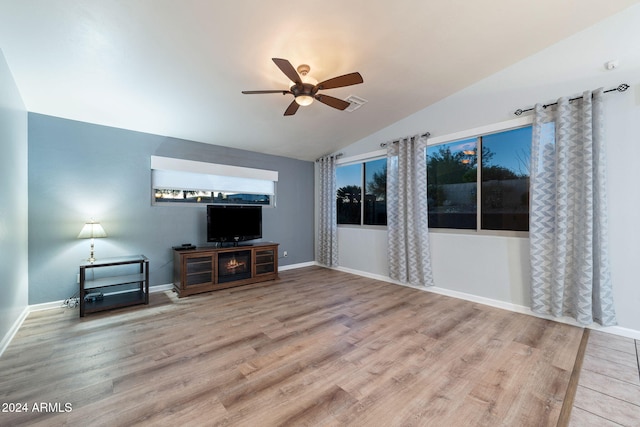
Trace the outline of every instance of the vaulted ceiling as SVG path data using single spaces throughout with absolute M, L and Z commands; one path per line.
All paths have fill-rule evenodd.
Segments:
M 29 111 L 82 121 L 308 160 L 339 150 L 601 20 L 639 1 L 635 0 L 446 0 L 333 0 L 298 2 L 279 0 L 0 0 L 0 46 Z M 343 99 L 353 95 L 369 101 L 354 112 L 340 111 L 316 102 L 287 118 L 282 114 L 293 98 L 290 94 L 242 95 L 241 90 L 288 89 L 288 80 L 272 61 L 274 57 L 287 59 L 295 66 L 305 63 L 311 67 L 310 74 L 319 81 L 355 71 L 362 73 L 364 84 L 328 90 L 324 93 Z

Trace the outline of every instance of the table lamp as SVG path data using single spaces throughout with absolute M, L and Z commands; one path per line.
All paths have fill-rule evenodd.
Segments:
M 95 222 L 91 219 L 90 222 L 85 223 L 77 238 L 82 239 L 89 238 L 91 239 L 90 250 L 90 256 L 87 261 L 93 263 L 96 259 L 94 256 L 94 238 L 99 238 L 108 237 L 105 231 L 99 222 Z

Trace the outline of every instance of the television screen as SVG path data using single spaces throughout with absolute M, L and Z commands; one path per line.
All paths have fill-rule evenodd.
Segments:
M 262 206 L 237 206 L 207 205 L 207 242 L 237 242 L 262 238 Z

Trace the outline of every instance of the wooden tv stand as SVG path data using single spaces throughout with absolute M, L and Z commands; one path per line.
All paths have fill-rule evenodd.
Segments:
M 179 297 L 205 292 L 278 279 L 278 243 L 258 243 L 253 245 L 230 247 L 200 247 L 195 249 L 179 250 L 174 250 L 173 285 L 175 291 Z

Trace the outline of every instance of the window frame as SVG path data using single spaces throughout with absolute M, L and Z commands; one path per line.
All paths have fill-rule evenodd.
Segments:
M 482 229 L 482 211 L 481 207 L 482 201 L 482 174 L 480 170 L 482 163 L 481 150 L 482 152 L 482 137 L 489 135 L 508 131 L 533 125 L 533 116 L 528 116 L 484 126 L 470 129 L 437 137 L 430 138 L 427 142 L 427 147 L 455 142 L 459 140 L 477 138 L 480 149 L 477 150 L 477 162 L 479 166 L 476 178 L 476 229 L 434 228 L 429 228 L 429 233 L 471 235 L 525 238 L 529 238 L 529 231 L 499 230 Z
M 185 159 L 164 157 L 152 155 L 150 159 L 151 179 L 151 205 L 155 207 L 162 206 L 185 206 L 189 207 L 204 206 L 208 204 L 238 206 L 261 206 L 267 208 L 276 207 L 276 202 L 278 175 L 276 171 L 189 160 Z M 156 201 L 156 190 L 191 192 L 195 191 L 210 192 L 212 195 L 216 193 L 247 194 L 265 195 L 269 197 L 269 204 L 253 203 L 218 203 L 214 200 L 203 202 L 166 201 Z M 270 193 L 246 191 L 247 183 L 254 182 L 261 185 L 265 184 L 272 189 Z M 156 175 L 157 172 L 163 181 L 170 180 L 171 184 L 184 183 L 186 179 L 190 183 L 184 184 L 179 184 L 175 187 L 169 186 L 164 182 L 157 186 Z M 210 179 L 223 183 L 222 187 L 226 185 L 238 185 L 245 188 L 218 188 L 218 185 L 210 185 Z M 190 182 L 192 178 L 195 182 Z
M 336 227 L 343 228 L 370 229 L 375 230 L 386 230 L 387 225 L 382 225 L 364 224 L 364 196 L 366 192 L 365 171 L 364 164 L 368 162 L 387 158 L 386 150 L 376 150 L 376 151 L 369 153 L 346 158 L 339 158 L 336 162 L 336 169 L 343 166 L 348 166 L 356 164 L 361 164 L 360 179 L 361 192 L 360 215 L 360 224 L 342 224 L 338 223 Z

